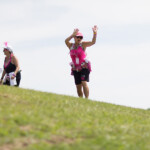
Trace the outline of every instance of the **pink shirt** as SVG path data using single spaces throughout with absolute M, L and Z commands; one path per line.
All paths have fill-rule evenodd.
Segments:
M 80 43 L 80 45 L 79 45 L 77 49 L 74 49 L 75 46 L 74 43 L 70 50 L 70 55 L 75 66 L 76 67 L 78 68 L 80 66 L 81 68 L 81 63 L 84 62 L 84 61 L 86 57 L 85 51 L 83 49 Z

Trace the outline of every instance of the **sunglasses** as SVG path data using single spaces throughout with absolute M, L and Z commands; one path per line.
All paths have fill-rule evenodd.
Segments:
M 4 48 L 3 51 L 4 53 L 4 51 L 8 51 L 8 50 Z
M 84 39 L 83 38 L 82 36 L 76 36 L 76 38 Z

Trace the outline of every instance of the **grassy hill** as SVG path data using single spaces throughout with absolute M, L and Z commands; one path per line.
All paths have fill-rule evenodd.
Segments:
M 11 87 L 0 86 L 0 150 L 150 150 L 150 111 L 147 110 L 137 109 L 104 103 L 91 101 L 85 99 L 47 93 Z

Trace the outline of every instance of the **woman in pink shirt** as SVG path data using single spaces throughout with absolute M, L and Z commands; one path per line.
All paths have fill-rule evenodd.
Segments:
M 96 43 L 97 31 L 98 30 L 97 26 L 95 26 L 92 28 L 93 32 L 93 37 L 92 41 L 87 41 L 89 42 L 83 41 L 82 42 L 83 36 L 83 35 L 80 31 L 79 33 L 79 29 L 75 29 L 73 33 L 65 40 L 65 42 L 70 51 L 70 55 L 72 60 L 71 64 L 72 70 L 72 74 L 74 77 L 77 90 L 78 95 L 79 97 L 83 97 L 83 92 L 86 99 L 87 98 L 89 97 L 89 89 L 87 83 L 88 81 L 89 83 L 89 75 L 91 70 L 91 66 L 90 62 L 86 59 L 86 54 L 85 52 L 87 47 L 94 45 Z M 75 43 L 70 43 L 70 41 L 73 37 L 74 39 Z

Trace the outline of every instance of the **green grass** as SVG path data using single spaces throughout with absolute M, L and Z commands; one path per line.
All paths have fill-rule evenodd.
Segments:
M 105 103 L 92 101 L 80 98 L 73 97 L 41 92 L 12 87 L 0 86 L 0 150 L 150 150 L 150 111 L 146 110 L 138 109 Z

